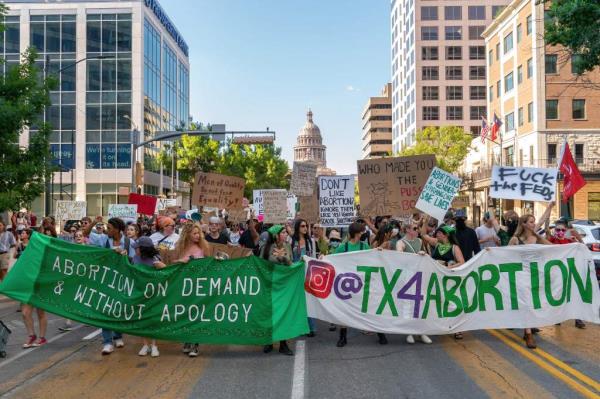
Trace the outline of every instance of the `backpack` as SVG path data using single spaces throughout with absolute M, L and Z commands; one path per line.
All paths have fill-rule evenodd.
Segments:
M 347 240 L 344 244 L 344 252 L 349 252 L 349 243 Z M 364 246 L 364 245 L 363 241 L 359 241 L 359 250 L 363 250 Z

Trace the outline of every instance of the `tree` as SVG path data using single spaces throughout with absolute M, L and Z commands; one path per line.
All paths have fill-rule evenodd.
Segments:
M 197 136 L 183 135 L 178 145 L 175 146 L 176 150 L 177 168 L 180 174 L 180 178 L 184 181 L 193 184 L 195 176 L 197 172 L 211 172 L 215 171 L 219 161 L 220 155 L 220 143 L 205 136 Z
M 9 69 L 5 75 L 0 77 L 0 188 L 0 210 L 14 210 L 30 203 L 44 192 L 46 179 L 50 178 L 55 167 L 50 164 L 51 155 L 49 143 L 50 126 L 41 122 L 40 117 L 43 113 L 45 107 L 50 105 L 49 92 L 57 82 L 53 79 L 40 79 L 40 72 L 35 65 L 37 55 L 34 49 L 28 49 L 22 55 L 21 63 Z M 19 147 L 19 138 L 21 134 L 31 128 L 28 147 Z M 7 10 L 5 6 L 0 5 L 0 17 L 4 16 Z
M 416 133 L 416 144 L 411 147 L 403 149 L 398 155 L 403 156 L 431 154 L 436 154 L 437 166 L 450 173 L 455 173 L 463 162 L 471 148 L 472 134 L 465 132 L 462 128 L 455 126 L 444 126 L 440 127 L 428 127 Z
M 573 60 L 574 69 L 583 72 L 592 70 L 600 64 L 600 30 L 597 26 L 600 22 L 600 2 L 596 0 L 552 0 L 548 11 L 545 26 L 545 43 L 549 45 L 562 45 L 570 55 L 574 55 Z

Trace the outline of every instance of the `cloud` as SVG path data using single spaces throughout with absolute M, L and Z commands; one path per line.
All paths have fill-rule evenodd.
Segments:
M 360 89 L 351 85 L 347 85 L 346 87 L 346 91 L 351 92 L 359 92 L 360 90 Z

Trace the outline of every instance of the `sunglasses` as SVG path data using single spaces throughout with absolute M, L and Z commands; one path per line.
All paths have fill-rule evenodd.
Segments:
M 307 225 L 306 224 L 302 224 L 298 227 L 303 228 L 307 228 Z
M 567 230 L 563 228 L 555 228 L 555 231 L 560 232 L 564 232 Z

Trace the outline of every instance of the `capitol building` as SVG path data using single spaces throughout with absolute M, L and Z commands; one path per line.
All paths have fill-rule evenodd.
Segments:
M 309 109 L 307 113 L 307 120 L 305 124 L 299 131 L 296 144 L 294 147 L 294 162 L 311 162 L 318 165 L 317 175 L 334 175 L 337 173 L 326 166 L 326 147 L 322 142 L 322 138 L 320 129 L 313 121 L 313 112 Z

